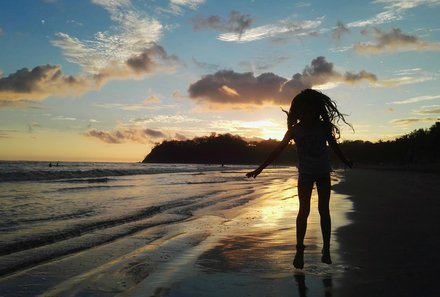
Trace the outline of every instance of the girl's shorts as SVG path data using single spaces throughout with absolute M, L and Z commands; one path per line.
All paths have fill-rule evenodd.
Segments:
M 330 173 L 328 172 L 326 173 L 318 173 L 314 174 L 308 173 L 299 173 L 298 182 L 299 183 L 309 183 L 322 182 L 330 180 Z

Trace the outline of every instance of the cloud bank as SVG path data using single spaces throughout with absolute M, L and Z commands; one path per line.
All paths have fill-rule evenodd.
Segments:
M 35 67 L 31 70 L 24 68 L 13 73 L 6 77 L 0 77 L 0 100 L 8 100 L 13 101 L 25 99 L 30 100 L 41 100 L 51 96 L 79 96 L 88 91 L 98 89 L 105 83 L 110 80 L 142 77 L 148 74 L 156 73 L 162 71 L 166 71 L 168 65 L 177 63 L 178 59 L 174 56 L 168 55 L 162 47 L 154 44 L 152 47 L 140 53 L 129 58 L 122 64 L 110 64 L 93 75 L 89 74 L 79 74 L 75 76 L 64 75 L 60 65 L 43 65 Z
M 116 25 L 111 27 L 111 31 L 97 32 L 92 40 L 81 40 L 66 33 L 61 32 L 55 33 L 55 38 L 51 41 L 53 45 L 61 49 L 67 60 L 81 67 L 81 73 L 73 76 L 63 74 L 62 70 L 60 65 L 40 65 L 30 70 L 26 68 L 21 69 L 4 77 L 0 76 L 0 100 L 6 101 L 29 100 L 41 100 L 51 96 L 79 96 L 88 91 L 97 89 L 110 80 L 120 79 L 139 78 L 156 73 L 173 71 L 180 63 L 176 56 L 168 54 L 163 47 L 157 44 L 162 34 L 163 27 L 157 20 L 141 13 L 133 6 L 129 0 L 92 0 L 93 3 L 102 7 L 109 13 L 112 20 Z M 193 5 L 196 1 L 176 1 L 176 5 Z
M 149 74 L 174 71 L 174 68 L 180 63 L 177 57 L 173 55 L 168 55 L 164 48 L 153 43 L 150 48 L 146 49 L 140 53 L 132 56 L 122 63 L 111 63 L 104 68 L 100 69 L 100 71 L 92 76 L 98 85 L 106 82 L 109 80 L 135 78 L 141 78 Z
M 340 83 L 353 84 L 362 81 L 377 82 L 377 76 L 364 70 L 357 72 L 348 72 L 342 73 L 335 70 L 333 63 L 327 62 L 325 58 L 321 56 L 313 60 L 310 65 L 307 65 L 301 73 L 295 73 L 290 80 L 270 72 L 261 74 L 257 76 L 250 72 L 240 73 L 230 70 L 224 70 L 208 75 L 204 76 L 199 80 L 190 85 L 188 91 L 190 98 L 199 102 L 208 104 L 247 105 L 277 104 L 286 105 L 290 104 L 292 98 L 302 90 L 306 88 L 332 83 Z
M 57 95 L 64 96 L 68 94 L 71 95 L 79 95 L 93 87 L 93 83 L 92 83 L 84 77 L 78 76 L 67 76 L 62 73 L 60 65 L 42 65 L 36 67 L 31 70 L 24 68 L 13 73 L 6 77 L 0 78 L 0 99 L 6 101 L 13 101 L 29 99 L 43 99 L 48 97 Z
M 148 129 L 130 128 L 126 129 L 111 131 L 102 131 L 95 129 L 91 129 L 86 132 L 83 136 L 89 137 L 96 138 L 104 142 L 111 144 L 117 144 L 129 142 L 134 142 L 143 144 L 152 143 L 154 139 L 165 138 L 166 136 L 164 133 L 158 130 Z
M 415 36 L 403 33 L 399 28 L 392 28 L 389 32 L 385 32 L 377 28 L 374 28 L 372 34 L 376 43 L 359 43 L 354 45 L 354 49 L 359 53 L 364 54 L 378 54 L 384 52 L 417 50 L 418 51 L 440 51 L 440 43 L 432 43 L 424 41 L 419 38 Z M 367 30 L 366 35 L 370 34 Z

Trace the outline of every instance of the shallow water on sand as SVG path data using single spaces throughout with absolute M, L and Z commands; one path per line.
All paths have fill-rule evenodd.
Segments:
M 0 240 L 0 296 L 226 296 L 326 296 L 337 283 L 345 267 L 339 258 L 337 241 L 332 243 L 334 265 L 320 264 L 321 237 L 316 194 L 314 190 L 306 238 L 305 269 L 297 272 L 292 266 L 295 242 L 295 219 L 298 207 L 296 188 L 296 169 L 287 167 L 269 168 L 256 179 L 249 180 L 244 177 L 247 167 L 202 167 L 186 171 L 180 167 L 174 172 L 121 176 L 76 178 L 46 181 L 6 182 L 0 183 L 2 216 L 0 223 L 2 234 Z M 333 230 L 348 223 L 344 216 L 351 206 L 347 199 L 334 194 L 332 201 Z

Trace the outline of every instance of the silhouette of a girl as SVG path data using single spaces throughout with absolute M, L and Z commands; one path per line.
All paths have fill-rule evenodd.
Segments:
M 282 141 L 271 153 L 262 165 L 255 170 L 246 174 L 247 177 L 257 177 L 262 171 L 267 166 L 276 158 L 293 138 L 297 147 L 298 159 L 298 194 L 300 205 L 296 221 L 296 235 L 297 239 L 296 254 L 293 263 L 294 267 L 302 269 L 304 265 L 304 239 L 307 227 L 307 221 L 310 210 L 310 200 L 314 183 L 316 183 L 318 195 L 318 204 L 323 241 L 322 258 L 323 263 L 331 264 L 330 248 L 331 222 L 329 207 L 330 193 L 331 189 L 330 176 L 331 169 L 327 149 L 327 143 L 335 153 L 348 167 L 352 168 L 352 162 L 345 158 L 336 141 L 340 136 L 340 131 L 337 125 L 341 120 L 351 127 L 345 120 L 344 115 L 340 113 L 335 102 L 321 92 L 311 89 L 306 89 L 293 98 L 289 112 L 285 111 L 288 116 L 287 123 L 288 129 Z

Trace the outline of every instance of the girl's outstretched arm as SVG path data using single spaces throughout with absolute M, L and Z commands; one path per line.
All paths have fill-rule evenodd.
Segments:
M 292 138 L 292 132 L 293 131 L 289 130 L 285 133 L 285 135 L 283 139 L 278 145 L 269 155 L 267 159 L 255 170 L 247 173 L 246 177 L 250 178 L 251 177 L 256 178 L 263 170 L 265 168 L 271 163 L 274 161 L 287 145 Z

